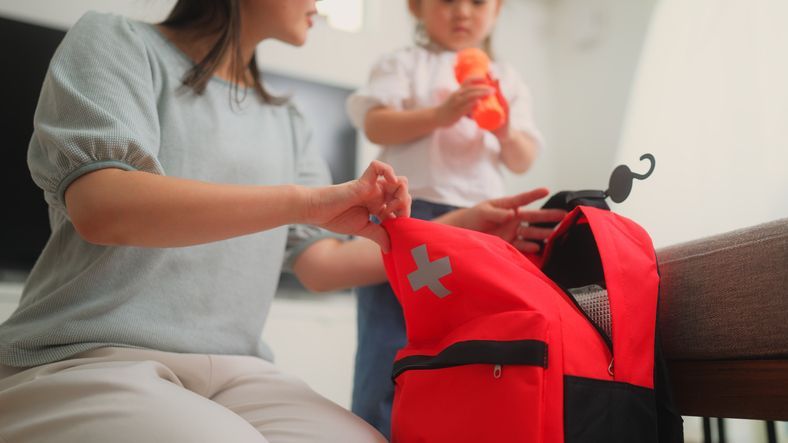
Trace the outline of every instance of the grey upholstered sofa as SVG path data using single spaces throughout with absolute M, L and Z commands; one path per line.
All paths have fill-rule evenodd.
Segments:
M 683 415 L 774 420 L 788 420 L 788 218 L 752 227 L 657 250 L 662 280 L 658 324 L 677 406 Z

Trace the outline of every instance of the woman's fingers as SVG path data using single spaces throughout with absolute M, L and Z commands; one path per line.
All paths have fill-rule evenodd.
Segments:
M 548 195 L 549 193 L 548 188 L 536 188 L 536 189 L 511 196 L 491 200 L 491 204 L 496 207 L 502 208 L 515 209 L 527 205 Z
M 540 245 L 537 243 L 518 238 L 511 243 L 515 248 L 524 253 L 538 253 L 540 250 Z
M 537 210 L 519 211 L 517 215 L 522 222 L 531 223 L 536 223 L 559 222 L 566 216 L 567 212 L 560 209 L 541 209 Z
M 375 216 L 382 221 L 392 218 L 401 217 L 409 217 L 410 213 L 411 198 L 408 192 L 407 178 L 403 176 L 396 176 L 392 167 L 382 162 L 373 161 L 359 180 L 372 185 L 362 203 L 370 214 Z
M 390 240 L 386 231 L 381 226 L 370 221 L 362 229 L 358 231 L 357 235 L 367 238 L 378 244 L 384 253 L 388 253 L 390 249 Z
M 497 225 L 503 224 L 511 220 L 515 216 L 515 212 L 511 209 L 507 209 L 499 208 L 493 206 L 488 208 L 483 214 L 487 221 L 491 222 Z
M 387 164 L 377 160 L 373 160 L 361 176 L 360 180 L 367 183 L 376 183 L 381 176 L 387 183 L 393 184 L 397 184 L 397 178 L 392 167 Z
M 404 176 L 398 176 L 398 180 L 400 184 L 394 192 L 394 200 L 398 203 L 396 211 L 396 216 L 403 217 L 410 217 L 410 213 L 412 200 L 408 190 L 408 179 Z
M 552 228 L 547 228 L 537 227 L 525 225 L 520 225 L 517 229 L 517 238 L 524 240 L 543 240 L 547 238 L 552 234 L 553 230 Z

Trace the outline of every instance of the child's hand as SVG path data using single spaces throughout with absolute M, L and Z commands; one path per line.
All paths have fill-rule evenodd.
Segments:
M 493 80 L 488 73 L 488 80 L 494 84 L 496 97 L 504 110 L 505 120 L 504 124 L 500 127 L 492 132 L 501 142 L 505 142 L 511 138 L 510 115 L 508 102 L 502 93 L 498 79 Z
M 470 115 L 479 100 L 495 92 L 495 90 L 484 83 L 484 79 L 474 78 L 469 78 L 439 106 L 435 110 L 435 119 L 437 126 L 442 127 L 452 126 L 462 117 Z
M 309 189 L 307 208 L 306 223 L 313 224 L 338 233 L 362 236 L 374 240 L 386 253 L 389 248 L 389 238 L 384 229 L 369 220 L 372 214 L 382 221 L 390 218 L 410 216 L 411 198 L 407 189 L 407 178 L 395 176 L 393 168 L 385 163 L 374 160 L 360 178 L 349 182 L 328 187 Z

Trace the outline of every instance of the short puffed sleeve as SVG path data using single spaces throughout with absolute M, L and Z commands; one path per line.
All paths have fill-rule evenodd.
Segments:
M 400 50 L 382 57 L 373 66 L 367 84 L 349 96 L 346 103 L 346 108 L 349 116 L 354 125 L 359 129 L 363 128 L 366 115 L 371 109 L 382 106 L 388 107 L 398 110 L 403 110 L 405 102 L 411 98 L 412 92 L 411 82 L 413 78 L 409 72 L 411 68 L 413 55 L 410 50 Z
M 107 14 L 87 13 L 72 27 L 55 53 L 44 81 L 34 118 L 34 130 L 28 151 L 28 162 L 34 182 L 43 189 L 46 201 L 55 209 L 65 210 L 64 193 L 72 182 L 86 173 L 104 168 L 115 168 L 144 171 L 159 174 L 164 173 L 157 157 L 160 141 L 160 130 L 151 70 L 144 42 L 134 28 L 134 23 L 122 17 Z

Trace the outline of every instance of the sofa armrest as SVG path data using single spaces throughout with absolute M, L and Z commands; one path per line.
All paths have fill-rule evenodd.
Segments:
M 788 218 L 752 227 L 657 250 L 661 279 L 661 289 L 658 318 L 658 327 L 677 406 L 683 415 L 780 420 L 788 420 L 788 271 Z

